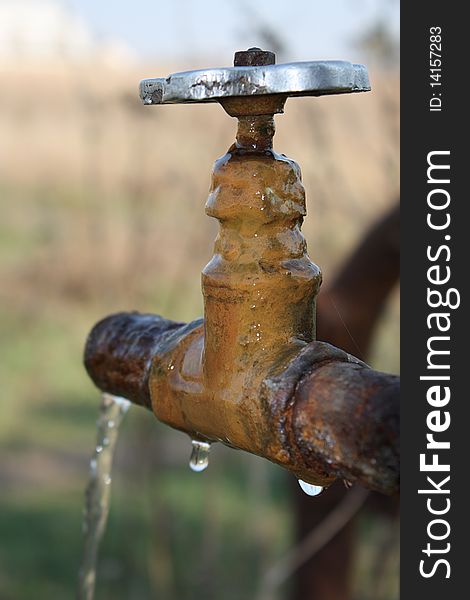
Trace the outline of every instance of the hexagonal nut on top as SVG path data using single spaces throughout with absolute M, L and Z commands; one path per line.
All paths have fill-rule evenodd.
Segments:
M 236 51 L 234 57 L 234 66 L 258 66 L 273 65 L 276 61 L 275 54 L 269 51 L 265 51 L 257 47 L 252 47 L 245 51 Z

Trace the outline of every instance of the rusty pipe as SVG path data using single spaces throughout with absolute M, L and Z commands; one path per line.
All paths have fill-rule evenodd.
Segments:
M 379 372 L 356 364 L 345 364 L 341 361 L 333 361 L 314 369 L 302 379 L 294 394 L 292 425 L 294 439 L 308 465 L 314 460 L 339 478 L 349 481 L 356 481 L 371 489 L 389 494 L 397 492 L 399 488 L 399 380 L 397 376 Z
M 137 312 L 122 312 L 105 318 L 98 322 L 93 328 L 89 335 L 85 346 L 84 361 L 86 369 L 96 386 L 102 391 L 131 400 L 134 403 L 151 409 L 151 402 L 148 390 L 148 382 L 152 360 L 158 346 L 183 324 L 149 314 L 141 314 Z
M 355 481 L 369 488 L 388 494 L 396 492 L 399 486 L 398 408 L 399 378 L 372 370 L 350 355 L 323 342 L 312 342 L 274 367 L 261 383 L 260 393 L 265 429 L 271 433 L 264 446 L 255 453 L 292 470 L 298 477 L 326 484 L 337 478 Z M 152 378 L 166 380 L 169 374 L 188 377 L 195 363 L 190 360 L 195 347 L 203 347 L 203 319 L 187 324 L 177 323 L 157 316 L 132 312 L 113 315 L 99 322 L 90 333 L 85 350 L 85 366 L 91 378 L 100 389 L 111 394 L 123 396 L 158 413 L 158 398 L 151 398 Z M 191 436 L 230 443 L 230 432 L 220 431 L 218 436 L 208 429 L 201 431 L 201 423 L 192 423 L 186 413 L 183 430 Z M 235 412 L 230 419 L 235 422 L 246 420 L 246 414 Z M 184 409 L 176 400 L 171 409 L 178 412 Z M 184 348 L 182 362 L 178 358 L 176 349 Z M 189 372 L 181 373 L 181 362 Z

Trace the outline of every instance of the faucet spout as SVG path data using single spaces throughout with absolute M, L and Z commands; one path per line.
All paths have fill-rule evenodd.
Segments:
M 242 120 L 240 141 L 215 163 L 206 212 L 220 222 L 220 230 L 215 242 L 213 257 L 202 273 L 202 287 L 204 298 L 204 335 L 197 346 L 203 353 L 199 357 L 204 393 L 211 399 L 205 410 L 212 410 L 210 422 L 214 424 L 221 439 L 227 443 L 261 452 L 266 442 L 267 431 L 259 432 L 263 422 L 260 395 L 261 384 L 274 364 L 291 357 L 315 338 L 315 299 L 321 283 L 321 271 L 309 258 L 301 227 L 306 210 L 304 190 L 298 164 L 272 151 L 264 130 L 274 131 L 265 115 L 258 117 L 249 117 L 251 126 Z M 165 422 L 168 418 L 164 407 L 157 401 L 157 415 Z M 251 419 L 234 420 L 234 412 L 249 414 Z M 155 399 L 166 393 L 160 388 L 155 390 Z M 257 147 L 260 139 L 265 140 L 262 148 Z M 232 426 L 238 420 L 239 427 Z

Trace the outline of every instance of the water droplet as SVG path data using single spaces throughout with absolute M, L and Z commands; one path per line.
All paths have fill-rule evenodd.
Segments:
M 96 448 L 96 453 L 98 454 L 102 452 L 103 450 L 103 446 L 99 445 Z
M 111 429 L 115 427 L 115 423 L 114 420 L 109 420 L 107 424 L 107 426 Z
M 189 463 L 191 470 L 195 472 L 199 472 L 203 471 L 208 467 L 209 461 L 209 455 L 211 444 L 207 442 L 203 442 L 195 440 L 192 440 L 192 451 Z
M 110 475 L 109 474 L 105 474 L 103 477 L 103 483 L 106 485 L 110 485 L 112 480 Z
M 298 482 L 301 488 L 304 492 L 305 493 L 310 496 L 316 496 L 320 494 L 323 490 L 324 488 L 321 486 L 314 485 L 299 479 Z

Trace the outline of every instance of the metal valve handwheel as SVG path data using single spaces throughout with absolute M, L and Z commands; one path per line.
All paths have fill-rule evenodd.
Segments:
M 255 48 L 235 54 L 235 67 L 217 68 L 176 73 L 164 78 L 144 79 L 140 85 L 140 95 L 143 103 L 148 105 L 186 103 L 219 102 L 226 98 L 275 95 L 279 95 L 286 98 L 290 96 L 315 96 L 370 91 L 370 85 L 367 70 L 363 65 L 342 61 L 314 61 L 274 64 L 274 54 Z

